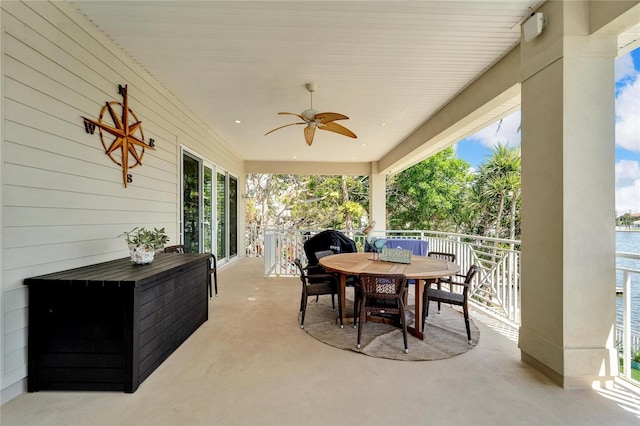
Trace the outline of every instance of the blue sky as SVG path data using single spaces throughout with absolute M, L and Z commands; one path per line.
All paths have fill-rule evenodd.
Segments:
M 616 129 L 615 168 L 616 204 L 615 208 L 618 215 L 631 211 L 635 213 L 640 212 L 640 48 L 616 59 L 616 82 L 615 86 L 616 94 Z M 476 168 L 491 156 L 490 148 L 498 143 L 514 146 L 520 146 L 520 111 L 516 111 L 499 122 L 495 123 L 476 133 L 460 141 L 455 147 L 458 157 L 470 163 L 472 167 Z

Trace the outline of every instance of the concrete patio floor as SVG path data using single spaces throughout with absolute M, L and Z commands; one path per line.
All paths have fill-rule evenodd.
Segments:
M 378 359 L 328 346 L 307 335 L 298 325 L 299 278 L 262 278 L 262 259 L 247 258 L 223 267 L 218 274 L 219 296 L 210 302 L 210 318 L 132 394 L 113 392 L 43 392 L 22 394 L 2 406 L 0 422 L 3 426 L 16 425 L 366 425 L 455 425 L 619 425 L 640 423 L 640 395 L 618 384 L 612 389 L 566 390 L 520 360 L 520 354 L 513 336 L 515 332 L 478 313 L 471 314 L 480 331 L 480 344 L 467 353 L 442 361 L 407 362 Z

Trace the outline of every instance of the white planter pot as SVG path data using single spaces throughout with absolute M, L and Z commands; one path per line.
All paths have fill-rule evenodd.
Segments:
M 154 259 L 155 251 L 149 250 L 144 246 L 136 246 L 132 244 L 129 244 L 130 255 L 133 263 L 138 264 L 147 264 L 151 263 Z

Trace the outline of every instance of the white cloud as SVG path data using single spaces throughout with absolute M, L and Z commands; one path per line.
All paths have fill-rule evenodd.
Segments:
M 616 145 L 627 150 L 634 152 L 640 152 L 640 78 L 636 77 L 635 80 L 626 85 L 621 88 L 616 99 L 616 116 L 615 135 Z
M 628 77 L 633 77 L 637 75 L 637 71 L 634 66 L 633 60 L 630 53 L 616 59 L 615 64 L 615 81 L 619 81 Z
M 521 112 L 519 110 L 503 118 L 502 120 L 492 124 L 481 130 L 469 137 L 469 139 L 489 148 L 499 144 L 511 147 L 520 146 L 521 136 L 519 129 L 521 122 Z
M 638 161 L 628 160 L 622 160 L 617 162 L 615 166 L 615 178 L 617 183 L 618 181 L 620 185 L 627 185 L 631 184 L 634 180 L 640 179 L 640 167 Z
M 638 161 L 626 160 L 621 160 L 615 164 L 615 210 L 620 214 L 630 212 L 635 213 L 640 212 L 640 164 Z

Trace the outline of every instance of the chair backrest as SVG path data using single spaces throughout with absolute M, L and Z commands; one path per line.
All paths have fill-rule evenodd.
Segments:
M 327 256 L 335 254 L 332 250 L 325 250 L 321 251 L 315 252 L 315 256 L 318 261 L 322 258 Z
M 374 297 L 378 299 L 391 299 L 402 298 L 406 287 L 407 280 L 405 275 L 401 274 L 388 274 L 384 275 L 378 274 L 361 274 L 360 277 L 359 284 L 366 297 L 367 296 Z
M 475 265 L 470 266 L 469 270 L 468 270 L 464 281 L 466 284 L 470 284 L 477 273 L 479 269 L 479 267 L 478 266 L 474 264 Z
M 465 277 L 463 287 L 464 287 L 462 292 L 464 296 L 464 302 L 466 305 L 468 297 L 470 289 L 471 283 L 473 279 L 477 273 L 479 268 L 477 265 L 472 265 L 468 270 Z M 453 291 L 453 288 L 449 289 Z M 454 282 L 455 284 L 455 281 L 451 281 Z
M 433 258 L 444 260 L 451 262 L 455 262 L 456 257 L 455 254 L 442 252 L 429 252 L 427 256 Z
M 173 246 L 168 246 L 164 248 L 164 252 L 167 253 L 185 253 L 185 246 L 183 245 L 171 245 Z
M 463 282 L 453 280 L 447 281 L 452 284 L 463 287 L 463 293 L 466 301 L 470 287 L 471 283 L 473 279 L 477 273 L 479 268 L 477 265 L 471 265 L 464 277 L 465 278 Z M 449 290 L 453 292 L 453 286 L 451 286 Z M 461 274 L 457 276 L 462 276 Z

